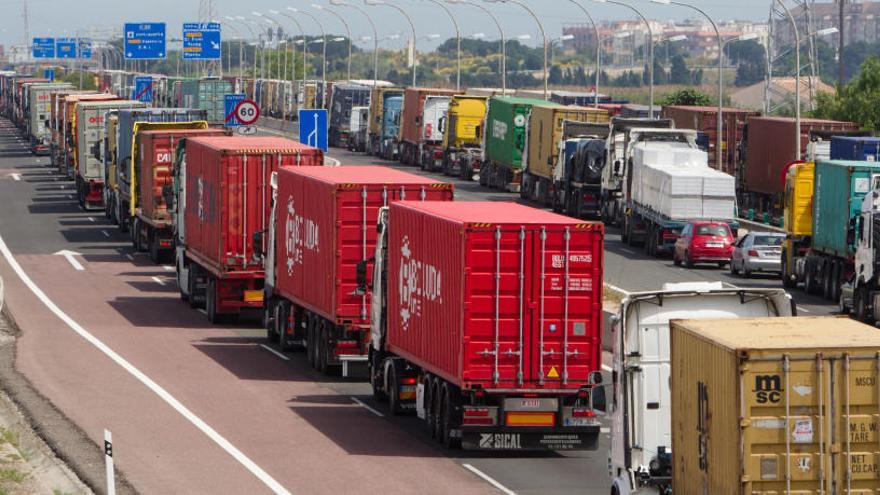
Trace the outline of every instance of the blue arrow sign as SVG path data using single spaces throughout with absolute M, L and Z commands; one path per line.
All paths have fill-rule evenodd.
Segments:
M 92 40 L 84 38 L 79 38 L 79 58 L 84 59 L 92 59 Z
M 237 127 L 242 125 L 236 116 L 236 108 L 238 104 L 246 98 L 246 94 L 225 94 L 225 125 L 228 127 Z
M 55 38 L 34 38 L 32 45 L 32 56 L 35 58 L 55 58 Z
M 126 23 L 124 27 L 124 55 L 125 59 L 129 60 L 166 59 L 166 23 Z
M 153 101 L 153 79 L 149 76 L 140 76 L 135 78 L 135 85 L 133 99 L 141 102 L 150 103 Z
M 194 60 L 217 60 L 221 59 L 221 27 L 220 23 L 184 23 L 183 28 L 183 58 Z
M 300 132 L 299 141 L 308 146 L 318 148 L 326 152 L 328 151 L 328 129 L 327 110 L 322 109 L 316 110 L 299 110 L 299 126 Z
M 56 58 L 63 59 L 72 59 L 76 58 L 77 52 L 77 43 L 75 38 L 58 38 L 56 41 Z

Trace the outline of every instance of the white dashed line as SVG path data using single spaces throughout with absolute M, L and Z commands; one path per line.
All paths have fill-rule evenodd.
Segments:
M 166 285 L 164 281 L 159 278 L 155 276 L 151 277 L 151 279 L 158 284 L 162 286 L 164 286 Z
M 105 230 L 102 230 L 101 232 L 104 236 L 108 238 L 111 237 L 109 233 Z
M 264 344 L 259 344 L 259 346 L 273 354 L 283 360 L 288 361 L 290 360 L 290 358 L 279 352 Z
M 470 471 L 484 480 L 506 495 L 516 495 L 516 493 L 481 471 L 470 464 L 465 463 L 461 465 L 466 469 Z
M 362 401 L 354 397 L 351 397 L 352 402 L 353 401 L 370 412 L 379 417 L 384 417 L 384 414 L 368 405 Z
M 800 306 L 797 306 L 797 310 L 801 312 L 807 313 L 811 313 L 811 311 L 804 308 Z

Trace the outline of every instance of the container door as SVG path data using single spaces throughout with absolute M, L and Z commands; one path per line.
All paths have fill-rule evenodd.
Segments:
M 521 166 L 523 160 L 523 156 L 526 146 L 526 126 L 528 118 L 529 107 L 517 107 L 514 112 L 513 131 L 513 143 L 508 143 L 513 145 L 513 157 L 512 164 L 517 167 Z
M 831 358 L 818 355 L 749 362 L 740 377 L 746 417 L 743 423 L 744 493 L 815 494 L 874 494 L 880 480 L 880 435 L 878 431 L 880 355 L 874 354 L 836 356 Z

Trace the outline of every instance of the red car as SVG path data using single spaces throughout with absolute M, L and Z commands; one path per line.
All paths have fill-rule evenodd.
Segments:
M 675 265 L 679 266 L 683 263 L 690 268 L 696 263 L 717 263 L 719 267 L 723 267 L 730 263 L 735 241 L 734 236 L 729 225 L 725 222 L 703 221 L 695 221 L 687 223 L 674 247 L 673 260 Z

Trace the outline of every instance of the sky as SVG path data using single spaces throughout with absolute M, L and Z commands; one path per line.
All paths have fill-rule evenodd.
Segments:
M 90 26 L 121 27 L 124 22 L 167 22 L 169 37 L 179 37 L 182 22 L 197 20 L 200 0 L 28 0 L 31 37 L 52 37 L 73 36 L 76 30 Z M 690 0 L 718 20 L 766 20 L 771 0 Z M 438 34 L 444 39 L 455 35 L 452 25 L 441 8 L 424 0 L 392 0 L 412 15 L 418 36 Z M 328 0 L 213 0 L 217 17 L 240 15 L 255 19 L 251 11 L 283 10 L 288 6 L 316 12 L 310 5 L 314 3 L 329 6 Z M 536 11 L 550 36 L 559 36 L 563 25 L 580 22 L 580 14 L 568 0 L 522 0 Z M 532 44 L 540 38 L 535 23 L 523 9 L 512 4 L 492 4 L 481 2 L 497 12 L 508 38 L 529 34 Z M 4 19 L 0 26 L 0 44 L 23 44 L 22 0 L 0 0 L 0 9 Z M 485 32 L 486 39 L 497 39 L 497 29 L 488 17 L 476 8 L 464 5 L 453 5 L 452 9 L 458 16 L 463 37 Z M 380 37 L 401 32 L 401 40 L 386 42 L 388 48 L 403 44 L 410 31 L 402 16 L 387 6 L 366 7 L 376 20 Z M 682 7 L 655 5 L 646 0 L 629 0 L 651 19 L 665 20 L 695 17 L 693 12 Z M 635 16 L 624 7 L 581 0 L 597 19 L 631 19 Z M 336 7 L 351 22 L 354 40 L 372 34 L 369 25 L 358 17 L 352 8 Z M 344 28 L 335 18 L 325 13 L 318 15 L 328 32 L 344 34 Z M 438 42 L 422 39 L 418 49 L 432 48 Z M 360 6 L 364 5 L 361 0 L 347 0 Z M 311 34 L 319 34 L 318 30 L 313 24 Z M 306 17 L 304 24 L 308 30 L 310 22 Z

